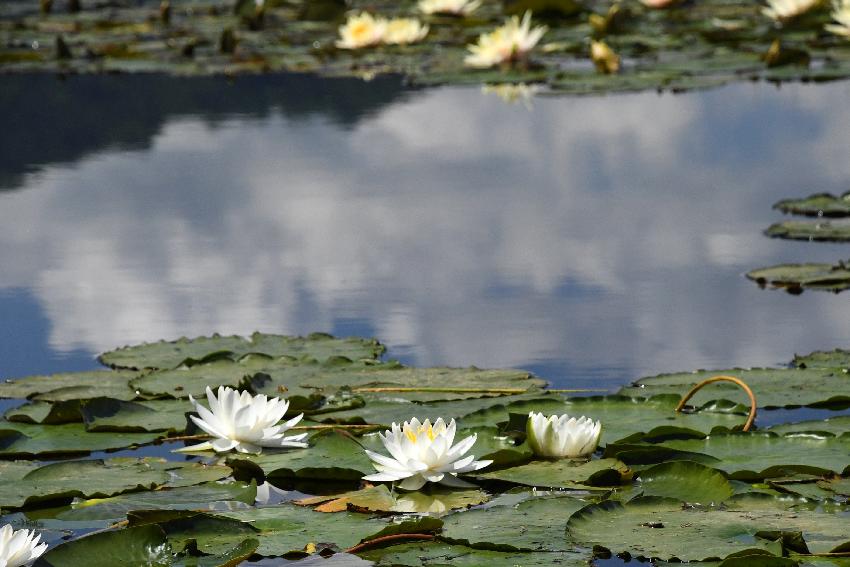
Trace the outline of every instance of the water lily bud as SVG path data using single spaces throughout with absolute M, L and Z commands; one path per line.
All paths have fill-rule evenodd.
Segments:
M 529 445 L 536 455 L 544 457 L 558 457 L 575 458 L 590 455 L 597 447 L 601 433 L 601 423 L 584 416 L 577 418 L 566 415 L 554 415 L 547 417 L 541 413 L 531 411 L 527 423 L 527 437 Z
M 601 41 L 591 41 L 591 58 L 598 72 L 606 74 L 618 73 L 620 66 L 620 58 L 607 44 Z
M 447 425 L 441 417 L 432 424 L 427 418 L 423 423 L 414 418 L 399 425 L 393 422 L 391 430 L 378 434 L 390 457 L 369 450 L 365 450 L 378 473 L 364 476 L 363 480 L 374 481 L 401 481 L 398 486 L 405 490 L 417 490 L 429 482 L 439 483 L 454 487 L 469 487 L 473 485 L 457 478 L 458 474 L 478 470 L 492 464 L 490 460 L 474 461 L 474 455 L 464 456 L 475 443 L 477 436 L 472 435 L 453 445 L 456 427 L 454 418 Z

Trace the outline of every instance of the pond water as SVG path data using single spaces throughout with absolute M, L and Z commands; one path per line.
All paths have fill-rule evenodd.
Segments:
M 256 330 L 293 334 L 324 331 L 339 335 L 375 335 L 388 345 L 390 356 L 412 364 L 526 367 L 561 387 L 612 389 L 645 374 L 699 368 L 785 364 L 796 353 L 850 346 L 850 295 L 807 292 L 799 296 L 759 288 L 742 275 L 750 269 L 785 262 L 846 260 L 848 246 L 769 239 L 761 231 L 782 216 L 770 208 L 779 198 L 850 190 L 848 83 L 801 85 L 738 84 L 716 90 L 679 95 L 646 93 L 588 98 L 538 98 L 512 105 L 478 88 L 409 89 L 394 77 L 364 81 L 296 76 L 226 79 L 8 76 L 0 93 L 4 125 L 0 134 L 0 377 L 95 367 L 94 354 L 126 343 L 214 332 L 244 334 Z

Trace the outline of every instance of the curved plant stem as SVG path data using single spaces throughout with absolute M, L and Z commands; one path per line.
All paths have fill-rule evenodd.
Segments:
M 408 540 L 433 540 L 436 536 L 432 534 L 421 534 L 411 533 L 409 534 L 394 534 L 380 537 L 366 541 L 345 550 L 346 553 L 356 553 L 363 550 L 382 543 L 405 539 Z
M 753 424 L 757 413 L 757 404 L 755 396 L 753 392 L 747 384 L 739 378 L 730 376 L 719 375 L 704 380 L 695 385 L 681 400 L 675 409 L 676 412 L 681 412 L 688 400 L 694 396 L 700 389 L 709 384 L 716 382 L 725 381 L 734 383 L 742 388 L 748 396 L 750 401 L 750 409 L 748 417 L 743 427 L 742 431 L 749 431 Z

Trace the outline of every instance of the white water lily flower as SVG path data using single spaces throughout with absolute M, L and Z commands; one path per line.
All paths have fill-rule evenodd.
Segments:
M 366 12 L 355 15 L 350 15 L 345 23 L 339 27 L 340 40 L 336 41 L 336 47 L 344 49 L 357 49 L 376 45 L 381 43 L 384 39 L 387 26 L 387 21 L 383 18 L 376 18 Z
M 834 34 L 850 38 L 850 0 L 841 0 L 834 5 L 831 15 L 838 24 L 827 24 L 825 27 L 826 30 Z
M 766 16 L 781 22 L 789 20 L 799 16 L 810 10 L 819 4 L 821 0 L 767 0 L 768 6 L 761 9 L 762 13 Z
M 391 430 L 377 434 L 392 457 L 389 457 L 366 449 L 367 455 L 373 460 L 373 465 L 379 472 L 375 474 L 364 476 L 363 480 L 376 481 L 401 481 L 398 486 L 405 490 L 418 490 L 427 482 L 433 482 L 455 487 L 468 487 L 472 485 L 457 478 L 457 474 L 479 470 L 491 464 L 491 460 L 475 461 L 473 455 L 463 457 L 475 443 L 478 435 L 472 435 L 453 445 L 456 428 L 456 424 L 454 419 L 447 425 L 441 417 L 432 424 L 426 419 L 423 423 L 414 418 L 399 425 L 393 422 Z
M 547 30 L 546 26 L 537 26 L 531 29 L 531 12 L 527 11 L 521 20 L 516 16 L 512 16 L 504 25 L 497 28 L 491 32 L 479 35 L 477 44 L 467 46 L 471 54 L 466 56 L 465 61 L 466 65 L 481 68 L 487 68 L 498 64 L 525 61 L 530 52 L 539 41 Z
M 532 450 L 537 456 L 575 458 L 591 454 L 597 447 L 601 433 L 601 423 L 584 416 L 577 419 L 564 414 L 560 416 L 554 415 L 547 417 L 541 413 L 531 411 L 527 423 L 527 439 Z
M 421 40 L 428 34 L 429 26 L 421 24 L 418 20 L 411 18 L 396 18 L 388 21 L 385 29 L 383 41 L 387 44 L 393 44 L 404 45 L 414 43 Z
M 253 396 L 247 392 L 240 392 L 229 387 L 218 387 L 218 396 L 207 386 L 206 393 L 210 408 L 206 408 L 191 397 L 188 398 L 194 406 L 200 417 L 190 416 L 198 427 L 215 438 L 214 440 L 177 450 L 182 452 L 207 450 L 212 449 L 218 452 L 224 452 L 234 449 L 242 453 L 260 453 L 263 447 L 285 448 L 290 447 L 307 447 L 307 443 L 302 441 L 308 434 L 286 437 L 285 432 L 302 420 L 303 414 L 278 425 L 288 409 L 289 403 L 278 398 L 268 398 L 264 395 Z
M 470 14 L 481 5 L 481 0 L 420 0 L 418 4 L 419 10 L 426 14 L 443 14 L 464 16 Z
M 48 547 L 46 543 L 39 543 L 41 536 L 26 529 L 15 530 L 8 524 L 0 528 L 0 567 L 21 567 L 36 559 L 43 554 Z

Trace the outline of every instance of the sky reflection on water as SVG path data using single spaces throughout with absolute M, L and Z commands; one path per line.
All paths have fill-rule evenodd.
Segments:
M 850 189 L 850 123 L 846 109 L 850 83 L 772 86 L 741 84 L 709 92 L 674 96 L 651 93 L 591 98 L 535 98 L 532 112 L 467 87 L 405 92 L 397 82 L 384 81 L 370 95 L 369 84 L 348 82 L 301 84 L 295 79 L 240 79 L 234 84 L 159 78 L 153 85 L 112 78 L 72 78 L 45 102 L 12 97 L 23 108 L 12 128 L 0 132 L 5 158 L 0 176 L 0 313 L 0 376 L 91 367 L 93 354 L 125 343 L 207 333 L 310 332 L 375 335 L 389 345 L 391 355 L 421 365 L 515 366 L 531 369 L 563 386 L 615 386 L 644 374 L 697 368 L 783 364 L 796 352 L 850 346 L 850 296 L 807 292 L 800 296 L 759 289 L 742 275 L 751 268 L 792 261 L 833 261 L 850 256 L 847 246 L 770 240 L 760 232 L 782 216 L 770 208 L 781 197 Z M 102 105 L 102 118 L 56 120 L 81 104 Z M 125 95 L 132 89 L 150 104 L 143 121 Z M 43 78 L 5 77 L 22 94 Z M 27 136 L 42 142 L 21 143 L 22 160 L 8 157 Z M 124 116 L 139 127 L 122 129 Z

